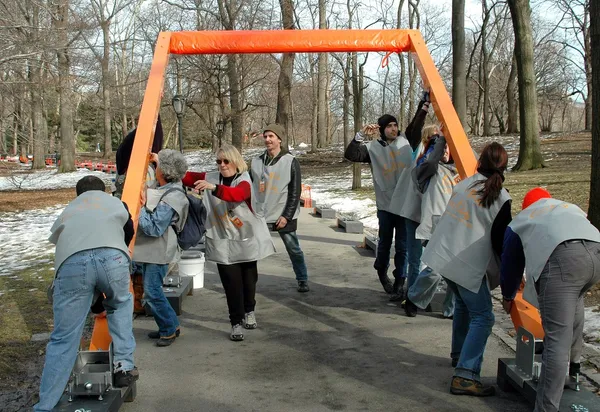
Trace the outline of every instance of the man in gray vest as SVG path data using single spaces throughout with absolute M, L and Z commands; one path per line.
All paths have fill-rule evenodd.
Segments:
M 544 333 L 544 347 L 541 372 L 538 384 L 535 408 L 536 412 L 558 411 L 568 369 L 569 377 L 576 377 L 579 372 L 583 342 L 584 308 L 583 296 L 600 278 L 600 233 L 587 219 L 586 214 L 575 205 L 552 198 L 548 192 L 541 188 L 535 188 L 525 195 L 521 212 L 517 215 L 506 230 L 501 264 L 501 284 L 505 311 L 510 312 L 525 269 L 528 282 L 535 282 Z
M 253 159 L 251 165 L 251 175 L 258 214 L 264 217 L 270 228 L 278 232 L 285 246 L 291 261 L 298 285 L 297 290 L 302 293 L 309 291 L 307 269 L 303 253 L 296 233 L 297 227 L 297 220 L 300 213 L 301 175 L 299 162 L 290 154 L 286 151 L 282 151 L 281 144 L 286 131 L 280 124 L 270 124 L 265 129 L 263 133 L 266 150 L 263 154 Z
M 133 354 L 135 347 L 132 322 L 133 310 L 133 297 L 129 291 L 130 277 L 130 261 L 128 247 L 134 233 L 132 220 L 124 203 L 105 192 L 105 182 L 94 176 L 87 176 L 78 181 L 76 188 L 77 197 L 64 210 L 52 226 L 49 241 L 56 244 L 54 289 L 53 294 L 54 329 L 47 347 L 45 363 L 40 385 L 40 401 L 33 407 L 36 412 L 53 410 L 63 394 L 76 359 L 84 324 L 94 297 L 99 292 L 106 296 L 103 302 L 113 343 L 116 386 L 126 386 L 138 379 L 139 375 L 134 365 Z
M 392 301 L 403 301 L 407 261 L 407 235 L 404 217 L 399 216 L 399 211 L 393 209 L 391 200 L 402 171 L 412 163 L 412 152 L 420 143 L 422 130 L 429 106 L 429 95 L 427 91 L 419 104 L 415 115 L 406 130 L 406 137 L 399 132 L 397 120 L 393 115 L 385 114 L 379 118 L 377 124 L 368 125 L 358 132 L 346 149 L 344 156 L 347 160 L 354 162 L 369 163 L 372 174 L 376 200 L 378 223 L 378 242 L 374 266 L 376 270 L 380 281 L 386 293 L 393 294 Z M 393 286 L 387 274 L 390 258 L 390 252 L 394 236 L 395 240 L 394 270 L 393 275 L 395 279 Z M 363 144 L 365 137 L 378 132 L 381 138 Z

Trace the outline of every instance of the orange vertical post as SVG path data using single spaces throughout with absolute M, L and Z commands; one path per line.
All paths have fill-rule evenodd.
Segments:
M 440 121 L 444 128 L 444 133 L 452 155 L 460 175 L 463 179 L 472 175 L 475 173 L 477 162 L 462 125 L 439 73 L 427 48 L 424 40 L 420 32 L 415 30 L 410 30 L 411 48 L 412 55 L 416 62 L 421 76 L 425 84 L 431 91 L 431 98 L 436 116 Z
M 150 150 L 153 140 L 164 84 L 166 68 L 168 63 L 171 32 L 161 32 L 156 43 L 155 51 L 141 110 L 131 157 L 127 172 L 122 199 L 128 206 L 136 232 L 140 207 L 140 196 L 146 178 Z M 108 330 L 107 319 L 97 318 L 95 323 L 89 350 L 108 350 L 111 340 Z M 132 254 L 135 241 L 135 236 L 130 245 L 130 254 Z M 133 293 L 132 285 L 129 292 Z

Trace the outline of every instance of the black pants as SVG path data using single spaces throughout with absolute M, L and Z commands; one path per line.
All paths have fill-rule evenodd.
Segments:
M 256 304 L 255 297 L 256 285 L 258 280 L 257 265 L 257 261 L 248 262 L 229 265 L 217 264 L 219 275 L 225 291 L 229 312 L 231 325 L 241 324 L 245 314 L 254 310 Z

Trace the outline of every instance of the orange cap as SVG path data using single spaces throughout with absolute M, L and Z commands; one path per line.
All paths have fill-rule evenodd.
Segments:
M 525 209 L 534 203 L 541 199 L 546 198 L 552 198 L 551 194 L 547 190 L 540 187 L 535 188 L 530 190 L 525 196 L 522 203 L 522 209 Z

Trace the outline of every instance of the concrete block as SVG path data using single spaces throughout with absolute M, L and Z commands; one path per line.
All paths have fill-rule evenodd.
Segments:
M 373 250 L 371 251 L 376 252 L 378 243 L 378 239 L 370 236 L 365 236 L 364 241 L 365 248 L 368 249 Z
M 315 215 L 320 216 L 325 219 L 335 219 L 336 217 L 336 212 L 334 209 L 328 208 L 319 207 L 315 207 L 314 209 Z
M 359 221 L 352 221 L 348 220 L 346 221 L 339 218 L 338 218 L 337 222 L 337 226 L 344 229 L 348 233 L 363 233 L 363 224 Z

